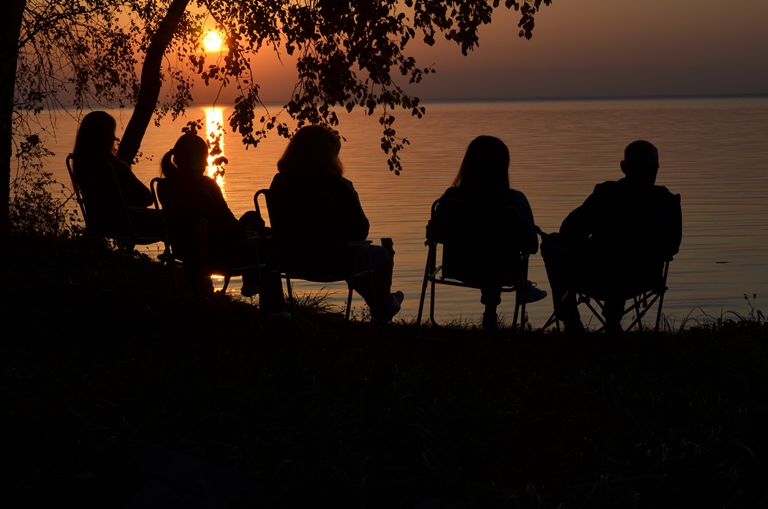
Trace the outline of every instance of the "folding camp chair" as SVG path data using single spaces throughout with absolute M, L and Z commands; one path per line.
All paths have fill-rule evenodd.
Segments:
M 667 278 L 670 260 L 665 260 L 661 265 L 662 269 L 657 275 L 640 284 L 636 281 L 628 284 L 628 288 L 634 287 L 635 291 L 629 290 L 625 293 L 617 295 L 609 295 L 605 290 L 598 287 L 590 287 L 586 285 L 578 285 L 564 294 L 563 300 L 568 299 L 571 292 L 575 297 L 577 305 L 584 304 L 601 325 L 597 330 L 601 332 L 606 326 L 605 308 L 607 299 L 619 299 L 625 302 L 621 317 L 632 314 L 632 319 L 626 327 L 622 327 L 623 332 L 629 332 L 636 326 L 642 333 L 643 327 L 642 320 L 655 303 L 657 308 L 654 332 L 659 330 L 664 298 L 667 290 Z M 559 319 L 555 310 L 541 329 L 545 329 L 554 324 L 559 329 Z
M 367 247 L 372 241 L 342 241 L 336 231 L 336 205 L 332 197 L 322 192 L 307 190 L 297 190 L 290 198 L 277 200 L 271 190 L 261 189 L 254 194 L 254 207 L 261 216 L 259 197 L 264 195 L 270 224 L 269 238 L 273 247 L 273 259 L 266 264 L 274 267 L 286 282 L 290 311 L 295 318 L 295 300 L 292 283 L 293 279 L 321 283 L 346 282 L 348 291 L 344 321 L 349 321 L 353 294 L 353 282 L 356 278 L 367 276 L 371 278 L 371 286 L 374 286 L 373 273 Z
M 105 228 L 94 216 L 98 213 L 89 210 L 80 185 L 77 180 L 73 167 L 74 156 L 70 153 L 66 159 L 66 165 L 75 193 L 76 200 L 86 226 L 76 230 L 79 235 L 90 236 L 111 240 L 116 246 L 121 256 L 122 276 L 108 290 L 116 288 L 122 278 L 130 287 L 130 281 L 128 273 L 128 254 L 132 252 L 136 245 L 149 245 L 163 242 L 164 248 L 164 253 L 168 253 L 169 245 L 166 229 L 161 215 L 157 209 L 148 209 L 144 207 L 135 207 L 126 205 L 118 179 L 113 166 L 109 161 L 104 160 L 104 171 L 109 171 L 113 175 L 116 192 L 119 200 L 118 205 L 124 213 L 122 226 L 114 228 Z M 142 217 L 147 221 L 156 222 L 158 226 L 151 229 L 153 233 L 146 233 L 143 227 L 135 222 L 138 217 Z M 167 262 L 162 254 L 158 257 L 163 263 Z
M 211 277 L 223 277 L 223 285 L 219 293 L 225 294 L 232 277 L 242 276 L 249 271 L 257 271 L 264 266 L 260 263 L 259 250 L 260 237 L 256 236 L 243 240 L 247 243 L 253 245 L 251 260 L 242 260 L 237 263 L 224 264 L 220 263 L 212 264 L 208 252 L 208 222 L 195 210 L 189 210 L 191 202 L 198 200 L 206 206 L 213 207 L 213 198 L 203 189 L 191 186 L 183 191 L 186 197 L 192 197 L 191 201 L 173 199 L 177 194 L 170 191 L 158 193 L 158 187 L 163 187 L 164 179 L 155 176 L 150 183 L 150 187 L 156 207 L 162 212 L 169 234 L 169 249 L 166 256 L 173 265 L 182 267 L 194 284 L 201 300 L 204 293 L 212 291 Z M 158 194 L 165 194 L 166 205 L 164 208 Z M 261 282 L 259 272 L 259 287 Z
M 550 282 L 563 279 L 558 264 L 563 263 L 567 266 L 575 263 L 579 270 L 568 268 L 566 278 L 571 288 L 567 288 L 561 300 L 575 298 L 576 305 L 585 304 L 600 323 L 599 330 L 603 330 L 608 322 L 606 315 L 607 310 L 620 317 L 618 322 L 629 314 L 633 315 L 632 321 L 621 330 L 627 332 L 638 326 L 642 333 L 642 321 L 653 305 L 658 304 L 654 332 L 659 329 L 664 297 L 667 290 L 667 278 L 670 262 L 678 251 L 682 235 L 681 196 L 676 194 L 655 202 L 652 208 L 640 208 L 629 210 L 629 215 L 619 217 L 626 222 L 625 231 L 616 232 L 609 243 L 605 241 L 606 233 L 600 240 L 601 252 L 589 253 L 591 258 L 571 260 L 573 255 L 566 250 L 558 254 L 562 248 L 553 243 L 552 260 L 563 259 L 555 263 L 547 262 L 548 256 L 545 252 L 545 262 Z M 563 318 L 556 315 L 559 304 L 544 325 L 543 330 L 553 324 L 558 327 Z M 541 251 L 545 251 L 548 235 L 541 232 L 543 240 Z M 601 259 L 590 259 L 596 255 Z
M 476 201 L 460 200 L 444 197 L 433 202 L 426 243 L 428 251 L 416 325 L 421 327 L 423 310 L 427 287 L 430 286 L 430 320 L 433 326 L 440 327 L 434 316 L 436 286 L 441 285 L 478 289 L 489 288 L 500 288 L 502 293 L 515 293 L 515 304 L 512 328 L 514 332 L 520 316 L 520 330 L 525 326 L 525 294 L 527 279 L 529 255 L 521 250 L 519 236 L 522 229 L 522 221 L 517 210 L 512 207 Z M 439 251 L 442 258 L 442 264 L 437 264 Z

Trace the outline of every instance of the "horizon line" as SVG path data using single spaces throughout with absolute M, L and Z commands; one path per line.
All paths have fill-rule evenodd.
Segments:
M 695 100 L 718 99 L 768 99 L 768 92 L 761 93 L 749 93 L 699 94 L 674 94 L 652 95 L 614 95 L 576 96 L 536 96 L 514 97 L 466 98 L 441 98 L 419 99 L 419 104 L 464 103 L 518 102 L 579 102 L 602 101 L 629 101 L 652 100 Z M 217 102 L 213 103 L 192 103 L 189 108 L 219 106 L 231 106 L 235 102 Z M 134 105 L 99 105 L 96 109 L 102 108 L 130 110 Z M 269 106 L 284 106 L 282 101 L 264 101 L 263 104 Z M 68 106 L 45 109 L 50 110 L 76 110 L 76 108 Z M 339 108 L 344 109 L 342 104 Z

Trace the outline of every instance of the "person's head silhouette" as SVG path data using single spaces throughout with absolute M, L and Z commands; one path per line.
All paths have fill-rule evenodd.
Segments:
M 104 157 L 114 155 L 116 138 L 116 121 L 109 113 L 102 111 L 93 111 L 84 116 L 81 122 L 77 132 L 73 153 L 77 158 Z
M 659 161 L 658 152 L 655 146 L 649 142 L 644 140 L 638 140 L 631 143 L 625 148 L 624 157 L 620 164 L 621 169 L 627 178 L 641 185 L 654 185 L 659 167 Z
M 198 135 L 187 133 L 179 137 L 173 148 L 166 153 L 163 158 L 161 164 L 161 170 L 163 175 L 167 177 L 181 176 L 185 176 L 189 177 L 203 175 L 208 165 L 208 157 L 209 151 L 208 146 L 205 140 Z
M 479 136 L 471 142 L 465 154 L 458 174 L 453 183 L 453 187 L 458 187 L 474 193 L 489 193 L 498 192 L 509 189 L 509 180 L 508 171 L 510 160 L 508 147 L 500 139 L 490 136 Z
M 320 125 L 309 125 L 301 128 L 294 134 L 277 164 L 279 172 L 289 174 L 309 176 L 324 174 L 334 176 L 343 176 L 343 167 L 338 156 L 341 146 L 338 136 L 332 130 Z

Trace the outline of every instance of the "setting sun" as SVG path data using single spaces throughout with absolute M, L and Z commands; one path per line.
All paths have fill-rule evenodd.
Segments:
M 222 46 L 222 38 L 218 32 L 214 31 L 209 31 L 205 36 L 203 40 L 203 46 L 206 51 L 219 51 Z

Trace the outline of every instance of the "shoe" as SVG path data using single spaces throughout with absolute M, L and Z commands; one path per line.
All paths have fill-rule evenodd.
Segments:
M 526 303 L 533 303 L 543 299 L 548 295 L 546 291 L 537 288 L 535 282 L 527 281 L 526 289 L 524 298 Z
M 397 291 L 390 294 L 391 303 L 390 308 L 386 313 L 382 313 L 381 318 L 374 320 L 375 325 L 382 325 L 390 322 L 393 317 L 398 314 L 401 308 L 401 305 L 404 299 L 404 293 L 401 291 Z
M 397 291 L 391 294 L 392 302 L 391 312 L 390 319 L 396 315 L 400 311 L 402 303 L 404 300 L 404 293 L 401 291 Z
M 243 284 L 240 291 L 240 294 L 245 297 L 253 297 L 259 293 L 259 289 L 258 285 L 254 284 Z

